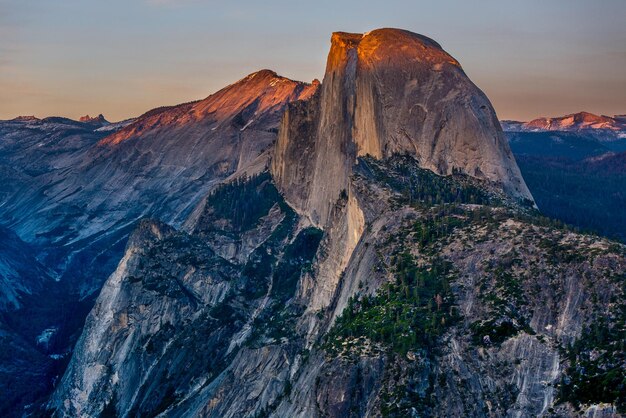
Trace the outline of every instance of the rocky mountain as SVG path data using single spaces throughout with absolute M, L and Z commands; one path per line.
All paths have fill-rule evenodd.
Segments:
M 266 166 L 269 147 L 276 139 L 280 118 L 287 102 L 309 97 L 318 85 L 291 81 L 265 69 L 253 74 L 200 101 L 150 111 L 136 119 L 109 125 L 102 116 L 75 121 L 64 118 L 22 118 L 0 122 L 0 169 L 5 177 L 0 190 L 0 222 L 30 246 L 31 253 L 46 270 L 46 277 L 30 277 L 22 282 L 24 286 L 33 284 L 33 290 L 25 291 L 6 313 L 13 340 L 18 336 L 37 351 L 58 360 L 42 373 L 27 375 L 39 380 L 45 375 L 45 385 L 50 386 L 64 356 L 74 344 L 85 317 L 106 278 L 112 273 L 123 254 L 127 238 L 142 217 L 154 216 L 179 227 L 197 203 L 219 182 L 235 172 Z M 47 330 L 54 330 L 45 349 L 36 344 L 38 336 Z M 7 355 L 0 367 L 13 368 L 14 358 Z M 24 405 L 35 396 L 25 383 Z M 25 375 L 15 372 L 11 381 L 20 380 Z M 0 401 L 1 411 L 12 400 Z M 5 339 L 2 349 L 9 350 L 9 339 Z
M 97 117 L 92 117 L 88 115 L 83 116 L 79 118 L 79 121 L 84 123 L 88 123 L 96 125 L 100 125 L 100 127 L 110 125 L 110 122 L 106 120 L 104 116 L 100 113 Z
M 610 131 L 608 137 L 605 133 L 607 125 L 587 124 L 585 128 L 559 131 L 536 128 L 529 130 L 513 127 L 507 122 L 502 122 L 507 138 L 526 182 L 543 213 L 551 217 L 585 230 L 590 230 L 612 238 L 624 241 L 626 237 L 626 218 L 623 209 L 626 204 L 626 197 L 623 192 L 626 185 L 624 157 L 626 153 L 626 141 L 622 139 L 615 139 L 614 133 L 619 131 Z
M 538 118 L 523 125 L 527 129 L 550 130 L 572 130 L 595 129 L 606 129 L 616 131 L 624 130 L 624 125 L 617 119 L 606 116 L 600 116 L 587 112 L 586 111 L 555 118 Z
M 440 174 L 450 174 L 457 171 L 500 184 L 509 194 L 518 198 L 532 200 L 506 142 L 492 107 L 485 95 L 467 78 L 458 62 L 444 51 L 437 43 L 425 37 L 401 30 L 376 30 L 363 35 L 338 32 L 332 36 L 325 77 L 318 95 L 306 105 L 290 108 L 283 122 L 272 170 L 278 184 L 289 202 L 299 209 L 309 213 L 314 223 L 321 225 L 327 222 L 332 207 L 342 190 L 347 189 L 352 165 L 358 156 L 370 155 L 380 159 L 399 153 L 409 153 L 419 160 L 422 166 Z
M 255 148 L 263 164 L 230 165 L 233 173 L 177 218 L 141 221 L 132 234 L 117 268 L 105 283 L 86 322 L 67 369 L 49 401 L 46 412 L 58 416 L 328 417 L 361 416 L 614 416 L 625 408 L 624 371 L 626 247 L 606 239 L 575 233 L 539 215 L 488 100 L 465 76 L 458 63 L 429 38 L 396 29 L 383 29 L 364 34 L 334 33 L 322 85 L 307 86 L 284 108 L 275 143 Z M 152 132 L 155 139 L 162 124 L 196 123 L 197 102 L 175 112 L 153 113 L 99 143 L 102 148 L 129 143 L 136 133 Z M 239 133 L 258 123 L 253 111 L 237 119 Z M 230 113 L 227 106 L 219 106 L 205 114 Z M 198 134 L 215 125 L 205 124 Z
M 453 416 L 513 415 L 534 416 L 554 410 L 564 415 L 575 415 L 574 407 L 611 414 L 615 407 L 599 403 L 616 401 L 612 386 L 620 381 L 620 328 L 625 260 L 623 246 L 557 229 L 494 202 L 503 196 L 488 194 L 466 177 L 442 179 L 418 167 L 412 159 L 394 159 L 381 162 L 362 157 L 352 182 L 352 196 L 339 200 L 333 222 L 323 232 L 309 227 L 281 200 L 266 174 L 225 186 L 209 198 L 200 222 L 189 235 L 156 222 L 144 222 L 132 237 L 124 258 L 103 289 L 52 404 L 60 415 L 231 416 L 407 416 L 411 414 Z M 351 205 L 363 208 L 363 232 L 336 284 L 326 280 L 341 248 Z M 578 355 L 602 387 L 587 396 L 585 371 L 576 369 Z M 580 350 L 571 348 L 580 337 L 597 332 L 599 340 L 582 338 Z M 597 345 L 604 353 L 599 359 L 590 354 Z M 258 205 L 244 206 L 256 194 Z M 605 370 L 618 374 L 605 381 Z M 423 187 L 411 189 L 408 178 Z
M 48 118 L 41 121 L 13 121 L 2 124 L 2 141 L 0 153 L 5 171 L 11 173 L 13 179 L 4 195 L 0 220 L 15 231 L 25 241 L 52 248 L 47 256 L 60 276 L 70 270 L 84 248 L 106 240 L 111 245 L 126 236 L 132 223 L 144 216 L 154 215 L 177 226 L 216 181 L 252 164 L 264 164 L 262 155 L 274 140 L 282 108 L 290 101 L 309 96 L 317 86 L 291 81 L 266 70 L 251 75 L 202 101 L 152 110 L 114 133 L 99 129 L 86 129 L 94 120 L 75 122 L 58 118 Z M 83 296 L 98 290 L 104 277 L 95 277 L 93 282 L 84 281 L 80 285 Z M 54 250 L 60 247 L 64 249 L 62 254 L 56 254 Z
M 578 133 L 605 142 L 609 146 L 617 147 L 617 150 L 626 151 L 626 123 L 623 116 L 616 115 L 615 117 L 604 116 L 600 116 L 587 112 L 576 113 L 554 118 L 543 117 L 535 119 L 529 122 L 523 122 L 507 120 L 501 122 L 504 130 L 508 132 L 552 132 L 556 131 L 561 132 L 569 132 Z

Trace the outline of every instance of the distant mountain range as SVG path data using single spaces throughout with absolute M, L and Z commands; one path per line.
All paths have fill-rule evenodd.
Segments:
M 581 228 L 591 230 L 621 240 L 626 240 L 626 155 L 626 116 L 599 116 L 586 112 L 551 118 L 542 117 L 529 122 L 505 121 L 501 122 L 522 173 L 539 207 L 545 214 Z
M 542 117 L 526 122 L 507 120 L 502 121 L 502 126 L 505 131 L 560 131 L 603 130 L 622 133 L 626 130 L 626 115 L 615 115 L 614 117 L 597 115 L 583 111 L 577 113 L 556 117 Z
M 626 120 L 626 116 L 622 115 L 617 115 L 613 117 L 596 115 L 585 111 L 558 117 L 541 117 L 528 122 L 524 122 L 508 120 L 500 121 L 504 131 L 509 132 L 574 132 L 578 134 L 594 137 L 599 140 L 610 144 L 615 142 L 614 146 L 626 151 Z

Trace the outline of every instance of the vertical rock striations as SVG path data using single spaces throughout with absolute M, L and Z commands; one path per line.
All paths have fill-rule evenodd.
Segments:
M 399 29 L 379 29 L 362 35 L 339 32 L 332 35 L 325 76 L 318 97 L 305 104 L 295 104 L 287 110 L 281 125 L 272 171 L 280 188 L 293 205 L 310 216 L 315 223 L 323 225 L 328 221 L 331 210 L 342 190 L 346 189 L 356 156 L 370 155 L 379 159 L 406 153 L 415 157 L 423 167 L 444 175 L 459 171 L 474 177 L 495 183 L 513 198 L 532 200 L 507 143 L 489 100 L 468 78 L 457 61 L 444 51 L 437 43 L 426 37 Z
M 466 77 L 456 61 L 431 40 L 405 31 L 385 29 L 363 35 L 334 33 L 323 85 L 290 105 L 282 120 L 271 171 L 249 176 L 241 168 L 203 200 L 186 223 L 186 233 L 157 222 L 143 221 L 130 240 L 124 257 L 103 288 L 66 371 L 48 405 L 55 416 L 271 417 L 416 416 L 600 416 L 623 410 L 626 403 L 619 386 L 624 380 L 623 336 L 626 247 L 613 242 L 560 229 L 508 200 L 531 200 L 487 99 Z

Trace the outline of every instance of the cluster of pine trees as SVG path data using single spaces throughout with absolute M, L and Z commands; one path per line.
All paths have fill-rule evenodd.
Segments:
M 228 219 L 233 230 L 244 231 L 253 228 L 263 216 L 267 215 L 272 206 L 281 200 L 280 194 L 272 183 L 269 173 L 265 172 L 251 177 L 243 176 L 231 182 L 224 183 L 217 187 L 208 198 L 207 206 L 213 210 L 206 214 L 212 219 L 202 219 L 201 224 L 206 226 L 213 219 Z

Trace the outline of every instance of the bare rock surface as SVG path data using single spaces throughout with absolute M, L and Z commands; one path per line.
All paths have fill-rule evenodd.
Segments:
M 322 86 L 305 87 L 282 117 L 269 172 L 260 169 L 258 156 L 201 199 L 180 229 L 155 221 L 143 221 L 128 242 L 124 256 L 97 299 L 66 372 L 47 406 L 55 416 L 283 417 L 474 416 L 478 417 L 605 416 L 625 408 L 619 389 L 626 366 L 623 351 L 625 311 L 626 247 L 599 237 L 576 233 L 540 216 L 535 209 L 488 100 L 466 77 L 458 63 L 428 38 L 398 29 L 382 29 L 363 34 L 334 33 Z M 156 112 L 99 144 L 104 147 L 138 143 L 131 132 L 159 133 L 155 126 L 194 123 L 196 114 L 213 108 L 192 103 L 174 111 Z M 255 124 L 246 116 L 237 127 L 242 132 Z M 228 113 L 228 101 L 222 103 L 215 111 Z
M 395 29 L 380 29 L 364 34 L 336 33 L 332 35 L 325 76 L 318 97 L 304 105 L 295 105 L 288 110 L 283 120 L 272 168 L 277 183 L 290 203 L 309 214 L 315 223 L 324 225 L 340 192 L 347 187 L 351 169 L 357 156 L 369 155 L 378 158 L 407 153 L 415 157 L 423 167 L 440 174 L 449 174 L 458 171 L 499 184 L 507 193 L 516 198 L 532 200 L 513 157 L 491 104 L 486 97 L 466 76 L 459 63 L 431 39 L 407 31 Z

